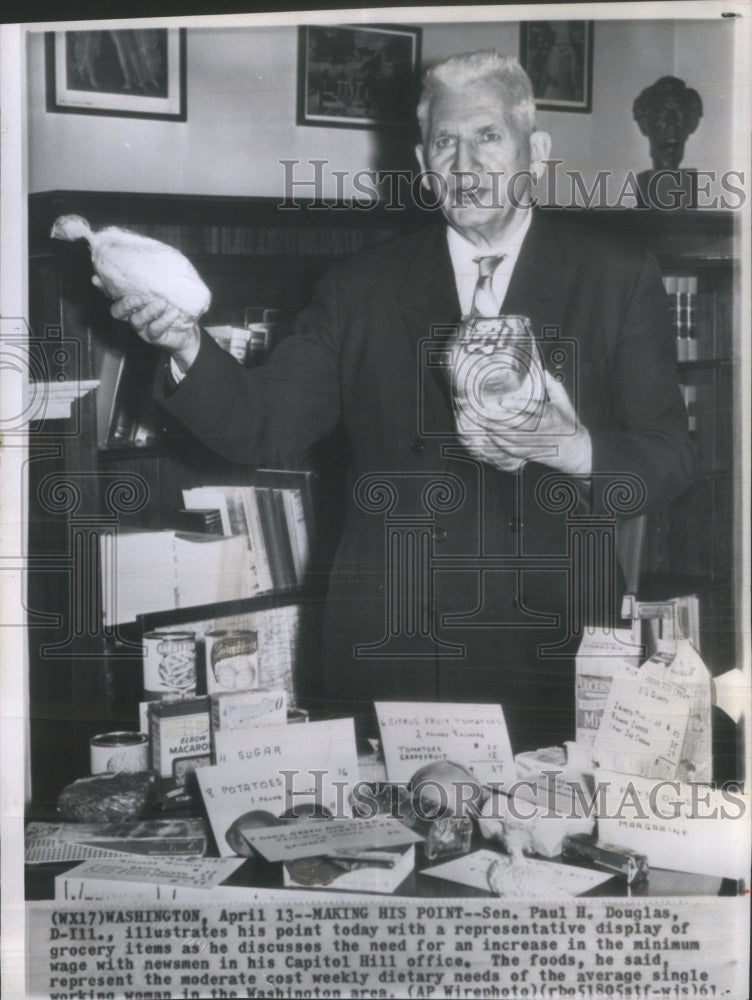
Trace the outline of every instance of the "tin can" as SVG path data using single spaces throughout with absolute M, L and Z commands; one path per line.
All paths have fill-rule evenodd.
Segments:
M 237 691 L 257 688 L 259 683 L 258 664 L 258 643 L 256 630 L 229 630 L 215 629 L 207 632 L 204 638 L 204 659 L 206 674 L 206 693 L 210 695 L 226 691 Z
M 120 731 L 95 735 L 89 739 L 91 775 L 120 772 L 137 772 L 147 770 L 149 765 L 148 755 L 149 741 L 148 736 L 144 733 L 128 731 Z
M 149 700 L 184 698 L 196 696 L 196 641 L 194 632 L 154 632 L 143 634 L 143 649 L 144 699 Z

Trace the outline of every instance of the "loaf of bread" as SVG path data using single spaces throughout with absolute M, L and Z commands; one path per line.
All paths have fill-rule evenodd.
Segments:
M 129 773 L 125 772 L 98 775 L 77 780 L 65 787 L 58 798 L 57 805 L 60 814 L 66 819 L 81 822 L 112 822 L 140 817 L 150 804 L 156 791 L 157 775 L 150 771 Z

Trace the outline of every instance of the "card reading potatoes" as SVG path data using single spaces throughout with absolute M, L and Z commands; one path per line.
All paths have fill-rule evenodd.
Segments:
M 441 703 L 381 702 L 375 704 L 389 781 L 406 782 L 423 766 L 432 762 L 447 760 L 468 768 L 481 784 L 490 783 L 510 785 L 516 780 L 516 772 L 506 724 L 501 706 Z
M 298 725 L 271 726 L 216 733 L 218 765 L 202 768 L 197 778 L 220 854 L 226 857 L 238 852 L 238 845 L 244 842 L 235 835 L 235 830 L 272 825 L 284 814 L 294 810 L 301 816 L 315 807 L 318 813 L 335 817 L 351 817 L 349 790 L 359 777 L 353 719 L 348 718 Z

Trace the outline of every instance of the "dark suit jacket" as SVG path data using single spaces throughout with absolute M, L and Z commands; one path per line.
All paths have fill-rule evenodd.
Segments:
M 619 577 L 612 553 L 614 517 L 641 513 L 669 501 L 689 483 L 695 462 L 675 373 L 675 350 L 660 273 L 656 261 L 568 221 L 536 213 L 519 258 L 501 311 L 529 316 L 548 369 L 560 376 L 593 440 L 592 493 L 583 500 L 583 486 L 539 463 L 529 463 L 519 474 L 505 474 L 469 457 L 453 436 L 450 394 L 441 347 L 460 315 L 444 230 L 438 226 L 332 266 L 298 321 L 296 333 L 282 342 L 265 368 L 245 371 L 204 334 L 199 357 L 177 390 L 160 389 L 162 404 L 214 450 L 240 463 L 296 465 L 305 449 L 342 422 L 348 448 L 348 505 L 344 532 L 330 580 L 323 658 L 323 695 L 336 710 L 362 709 L 375 698 L 503 702 L 516 750 L 574 738 L 572 658 L 584 621 L 609 619 L 618 600 Z

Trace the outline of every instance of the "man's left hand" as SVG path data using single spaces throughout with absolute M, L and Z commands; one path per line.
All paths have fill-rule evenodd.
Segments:
M 469 410 L 462 398 L 456 399 L 456 420 L 458 437 L 470 453 L 485 462 L 505 471 L 514 471 L 530 461 L 537 461 L 567 474 L 586 477 L 592 473 L 592 445 L 589 431 L 581 424 L 564 387 L 546 372 L 545 377 L 546 399 L 538 416 L 531 411 L 527 421 L 525 408 L 520 409 L 514 398 L 503 399 L 494 406 Z

